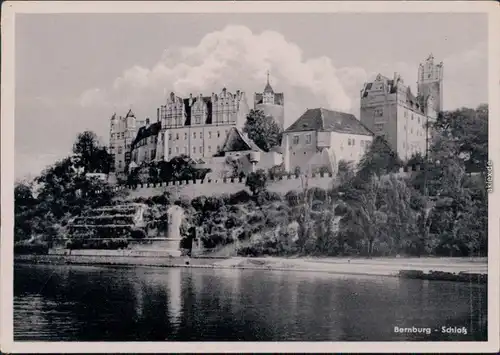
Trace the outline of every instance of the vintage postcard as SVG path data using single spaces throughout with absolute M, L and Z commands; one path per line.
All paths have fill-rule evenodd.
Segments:
M 284 1 L 48 2 L 6 2 L 2 3 L 1 142 L 1 351 L 7 353 L 54 352 L 173 352 L 496 352 L 499 348 L 499 183 L 494 170 L 500 165 L 499 125 L 500 15 L 496 2 L 289 2 Z

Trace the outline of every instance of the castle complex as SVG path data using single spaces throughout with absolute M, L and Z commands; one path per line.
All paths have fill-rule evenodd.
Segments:
M 282 164 L 287 171 L 299 169 L 310 171 L 325 169 L 334 174 L 340 160 L 358 162 L 368 148 L 374 136 L 382 135 L 397 154 L 404 162 L 417 153 L 424 155 L 428 148 L 430 133 L 427 124 L 435 120 L 442 109 L 443 98 L 443 63 L 434 64 L 434 58 L 431 54 L 418 68 L 417 96 L 396 72 L 391 79 L 379 74 L 373 82 L 365 83 L 361 91 L 360 114 L 359 120 L 353 115 L 321 108 L 309 109 L 284 131 L 281 148 L 267 153 L 262 151 L 242 132 L 249 110 L 244 91 L 230 92 L 225 88 L 218 94 L 192 96 L 183 99 L 172 92 L 166 99 L 166 103 L 157 109 L 155 123 L 148 118 L 138 122 L 133 112 L 129 111 L 125 117 L 111 116 L 110 143 L 110 152 L 114 157 L 114 171 L 118 174 L 126 173 L 127 169 L 140 166 L 145 163 L 157 161 L 168 161 L 176 156 L 187 155 L 196 162 L 214 167 L 224 163 L 216 157 L 230 156 L 235 157 L 252 155 L 251 161 L 239 164 L 255 167 L 257 160 L 265 161 L 263 169 Z M 275 93 L 269 82 L 269 72 L 263 93 L 254 93 L 254 109 L 263 111 L 267 117 L 271 117 L 284 129 L 284 93 Z

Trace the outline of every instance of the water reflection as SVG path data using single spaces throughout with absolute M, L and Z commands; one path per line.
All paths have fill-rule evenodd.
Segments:
M 246 270 L 178 269 L 146 268 L 104 268 L 69 266 L 19 265 L 15 267 L 14 330 L 16 340 L 145 341 L 235 341 L 269 341 L 300 340 L 304 341 L 463 340 L 486 340 L 486 287 L 461 283 L 408 280 L 394 278 L 342 276 L 336 275 Z M 444 326 L 466 326 L 473 331 L 466 335 L 433 334 L 429 335 L 394 334 L 394 326 L 407 327 L 439 327 Z

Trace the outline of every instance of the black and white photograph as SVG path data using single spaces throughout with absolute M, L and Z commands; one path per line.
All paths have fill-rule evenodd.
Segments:
M 6 2 L 2 4 L 2 238 L 2 352 L 140 352 L 150 349 L 169 352 L 250 351 L 306 352 L 319 351 L 366 352 L 397 349 L 401 352 L 499 350 L 499 216 L 493 169 L 498 162 L 499 68 L 499 12 L 494 2 L 198 2 L 50 2 Z

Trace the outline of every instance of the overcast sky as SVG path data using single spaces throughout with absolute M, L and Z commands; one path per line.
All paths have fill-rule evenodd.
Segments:
M 249 105 L 253 104 L 252 94 L 265 88 L 266 70 L 270 71 L 271 83 L 276 92 L 285 92 L 286 124 L 292 124 L 305 109 L 319 106 L 353 112 L 357 115 L 359 111 L 359 93 L 363 84 L 379 72 L 390 77 L 397 71 L 415 90 L 418 65 L 432 52 L 438 61 L 444 61 L 444 108 L 474 107 L 487 101 L 487 17 L 479 14 L 195 14 L 24 14 L 16 16 L 16 43 L 15 172 L 16 178 L 37 174 L 47 165 L 69 154 L 77 133 L 87 129 L 94 130 L 105 144 L 109 138 L 109 118 L 114 111 L 123 115 L 132 107 L 137 117 L 155 117 L 157 107 L 164 102 L 164 93 L 174 91 L 180 95 L 219 93 L 225 86 L 229 91 L 241 90 L 246 92 Z

